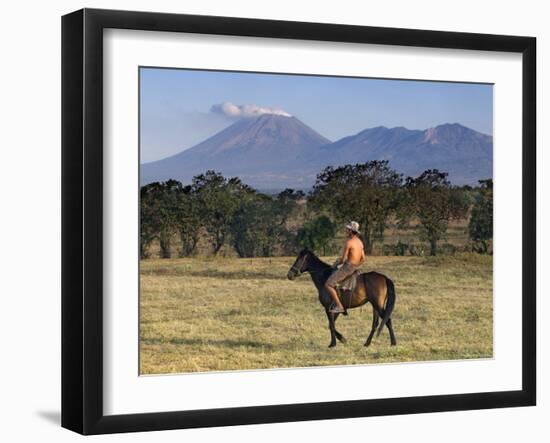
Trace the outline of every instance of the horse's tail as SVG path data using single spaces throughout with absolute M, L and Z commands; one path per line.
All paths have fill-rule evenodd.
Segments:
M 379 336 L 382 330 L 391 316 L 394 308 L 395 304 L 396 297 L 394 284 L 392 280 L 386 277 L 387 293 L 388 297 L 386 303 L 386 305 L 382 320 L 378 329 L 377 333 L 377 337 Z

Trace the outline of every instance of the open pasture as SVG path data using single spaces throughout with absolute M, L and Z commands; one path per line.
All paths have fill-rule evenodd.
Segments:
M 293 281 L 286 280 L 286 274 L 295 257 L 241 259 L 235 258 L 194 258 L 141 260 L 140 333 L 140 370 L 142 374 L 149 374 L 277 368 L 479 358 L 492 358 L 493 329 L 492 272 L 492 256 L 462 253 L 451 256 L 423 257 L 398 257 L 378 256 L 368 257 L 364 269 L 381 272 L 394 279 L 397 297 L 393 318 L 398 345 L 390 348 L 387 329 L 367 349 L 363 345 L 371 326 L 372 312 L 370 305 L 349 311 L 349 316 L 338 318 L 337 329 L 347 338 L 347 343 L 328 350 L 330 338 L 326 316 L 308 274 Z M 335 257 L 325 257 L 330 263 Z

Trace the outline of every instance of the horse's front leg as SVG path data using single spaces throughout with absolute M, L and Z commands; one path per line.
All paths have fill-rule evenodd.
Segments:
M 345 344 L 347 341 L 345 337 L 338 331 L 335 328 L 335 333 L 336 337 L 341 343 Z M 337 313 L 336 315 L 338 315 Z
M 330 313 L 328 308 L 326 308 L 326 312 L 329 324 L 329 328 L 331 335 L 331 341 L 329 345 L 329 348 L 337 346 L 336 345 L 336 339 L 343 343 L 347 342 L 343 335 L 338 332 L 335 327 L 335 322 L 339 314 L 336 314 Z
M 334 329 L 334 330 L 336 337 L 341 343 L 345 344 L 347 341 L 343 335 L 335 328 Z M 340 314 L 339 314 L 338 313 L 334 315 L 334 325 L 337 319 Z

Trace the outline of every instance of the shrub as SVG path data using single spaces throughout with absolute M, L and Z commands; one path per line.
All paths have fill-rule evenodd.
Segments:
M 421 257 L 425 256 L 425 249 L 424 245 L 417 245 L 411 244 L 408 249 L 410 254 L 410 255 L 415 256 L 421 256 Z

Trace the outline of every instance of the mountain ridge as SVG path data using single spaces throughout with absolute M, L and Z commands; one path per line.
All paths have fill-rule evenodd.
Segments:
M 238 176 L 246 183 L 258 189 L 282 189 L 289 186 L 298 189 L 309 189 L 314 184 L 317 173 L 327 166 L 338 166 L 365 162 L 371 160 L 388 160 L 392 168 L 405 175 L 416 176 L 426 169 L 439 169 L 449 173 L 452 184 L 476 184 L 478 180 L 492 177 L 492 136 L 478 132 L 458 123 L 446 123 L 422 130 L 410 129 L 400 126 L 391 128 L 380 126 L 366 129 L 332 142 L 293 116 L 265 114 L 255 118 L 242 119 L 192 147 L 167 158 L 141 165 L 141 184 L 173 178 L 188 184 L 192 177 L 209 169 L 214 169 L 228 176 Z

